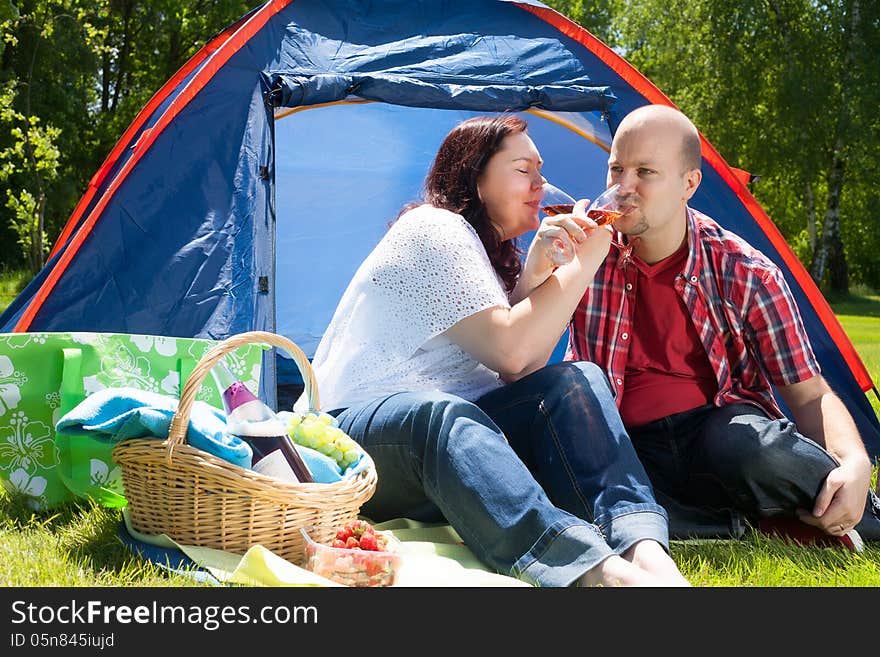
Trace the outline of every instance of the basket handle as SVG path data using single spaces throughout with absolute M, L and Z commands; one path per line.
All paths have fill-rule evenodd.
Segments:
M 202 382 L 216 363 L 227 353 L 247 344 L 254 343 L 268 344 L 285 350 L 293 359 L 303 377 L 304 389 L 308 399 L 310 411 L 317 411 L 320 407 L 317 384 L 313 371 L 305 353 L 290 340 L 274 333 L 262 331 L 252 331 L 235 335 L 215 345 L 202 356 L 186 382 L 180 396 L 180 400 L 169 429 L 167 458 L 170 462 L 173 447 L 184 442 L 193 403 Z

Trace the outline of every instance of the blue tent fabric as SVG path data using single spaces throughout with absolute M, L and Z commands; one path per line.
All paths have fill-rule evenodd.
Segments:
M 522 111 L 543 154 L 549 178 L 576 196 L 593 197 L 604 185 L 604 168 L 612 132 L 629 110 L 664 97 L 648 80 L 638 81 L 624 60 L 538 2 L 501 0 L 275 0 L 255 8 L 213 41 L 211 47 L 165 86 L 156 102 L 138 118 L 91 183 L 92 196 L 71 219 L 69 237 L 34 280 L 0 317 L 0 331 L 102 331 L 220 339 L 251 329 L 282 332 L 311 355 L 348 279 L 404 203 L 417 199 L 423 177 L 442 136 L 455 122 L 481 112 Z M 798 302 L 823 373 L 853 413 L 870 454 L 880 456 L 880 423 L 839 345 L 789 267 L 790 258 L 769 237 L 733 187 L 704 155 L 703 181 L 691 204 L 747 239 L 781 267 Z M 277 383 L 298 379 L 289 361 L 268 359 L 265 368 L 263 397 L 273 403 Z
M 487 101 L 499 108 L 518 110 L 535 106 L 558 111 L 604 111 L 613 104 L 614 97 L 607 87 L 543 85 L 529 87 L 515 84 L 490 84 L 478 85 L 462 83 L 431 82 L 406 76 L 380 75 L 367 75 L 351 76 L 318 74 L 311 76 L 292 76 L 274 73 L 269 80 L 270 87 L 269 100 L 273 105 L 291 107 L 340 101 L 352 94 L 364 99 L 409 106 L 486 111 Z

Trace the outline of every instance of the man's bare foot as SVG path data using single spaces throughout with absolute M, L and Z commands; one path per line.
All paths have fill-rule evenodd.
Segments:
M 673 560 L 662 546 L 654 540 L 641 540 L 634 544 L 623 554 L 623 558 L 643 570 L 666 581 L 666 586 L 676 586 L 687 587 L 691 585 L 681 573 Z
M 663 587 L 673 585 L 663 579 L 652 574 L 617 555 L 613 555 L 607 558 L 579 578 L 577 585 L 583 587 L 594 587 L 598 586 L 613 587 Z

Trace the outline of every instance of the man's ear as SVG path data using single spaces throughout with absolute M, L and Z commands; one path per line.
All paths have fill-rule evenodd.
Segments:
M 684 199 L 686 202 L 690 200 L 697 190 L 702 180 L 702 173 L 700 169 L 691 169 L 685 173 L 685 182 Z

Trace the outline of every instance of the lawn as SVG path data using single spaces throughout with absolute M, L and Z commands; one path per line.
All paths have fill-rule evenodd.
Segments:
M 28 272 L 20 270 L 8 270 L 0 269 L 0 312 L 6 308 L 25 286 L 31 277 Z
M 17 500 L 0 492 L 0 586 L 202 586 L 193 580 L 178 574 L 171 574 L 144 561 L 127 550 L 116 535 L 121 513 L 84 501 L 51 512 L 33 513 Z M 694 585 L 712 587 L 880 587 L 880 546 L 868 547 L 863 554 L 854 554 L 834 548 L 810 548 L 791 546 L 781 541 L 752 533 L 739 541 L 673 541 L 672 551 L 683 572 Z M 880 296 L 863 296 L 832 301 L 832 306 L 875 381 L 880 378 Z M 880 403 L 871 393 L 873 407 L 880 412 Z M 7 285 L 8 278 L 0 278 L 0 285 Z M 3 296 L 0 307 L 9 301 Z
M 839 301 L 832 301 L 832 306 L 837 316 L 854 345 L 872 378 L 876 386 L 880 386 L 880 296 L 865 295 L 863 296 L 851 296 Z M 869 392 L 868 397 L 876 413 L 880 416 L 880 400 L 875 392 Z

